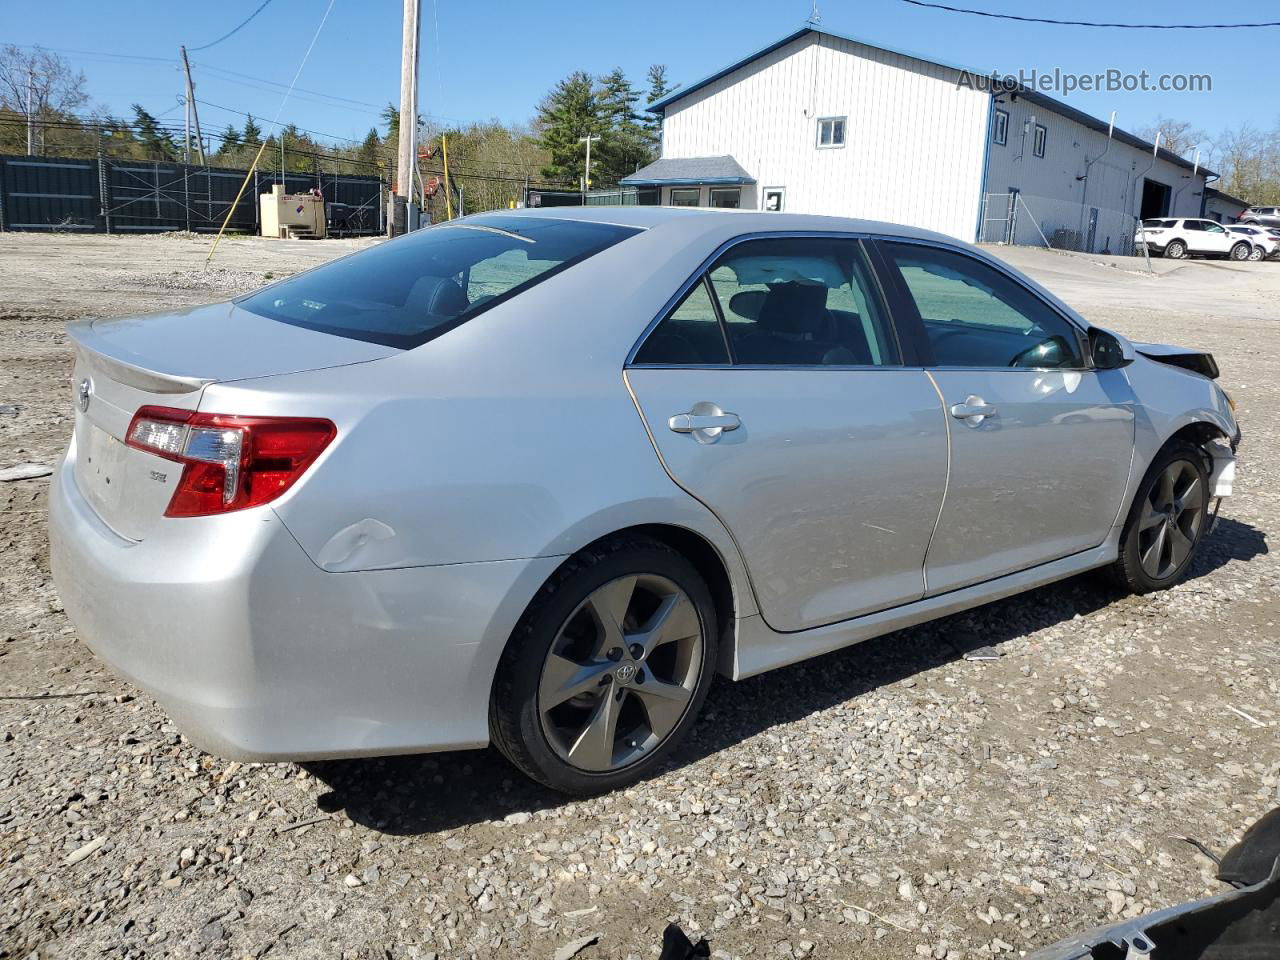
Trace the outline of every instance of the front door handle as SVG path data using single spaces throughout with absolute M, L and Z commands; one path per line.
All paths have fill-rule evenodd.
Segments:
M 996 406 L 986 403 L 980 396 L 971 395 L 962 403 L 957 403 L 950 407 L 951 416 L 964 421 L 971 426 L 978 426 L 987 418 L 995 416 L 997 412 Z
M 741 420 L 736 414 L 724 411 L 713 403 L 699 402 L 689 411 L 671 416 L 668 421 L 669 429 L 677 433 L 693 435 L 696 440 L 703 443 L 714 442 L 724 432 L 736 430 L 741 426 Z

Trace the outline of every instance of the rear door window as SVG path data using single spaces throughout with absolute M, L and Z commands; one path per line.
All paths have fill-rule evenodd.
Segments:
M 460 325 L 495 305 L 639 232 L 636 228 L 601 223 L 537 217 L 482 216 L 436 225 L 309 271 L 237 300 L 239 307 L 281 322 L 350 338 L 404 348 L 416 347 Z

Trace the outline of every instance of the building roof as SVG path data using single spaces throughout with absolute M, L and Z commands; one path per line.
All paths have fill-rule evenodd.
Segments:
M 731 155 L 705 157 L 660 159 L 621 179 L 620 184 L 627 186 L 660 186 L 688 184 L 752 184 L 756 182 Z
M 1220 198 L 1230 203 L 1236 204 L 1247 208 L 1252 206 L 1249 201 L 1245 200 L 1212 187 L 1206 188 L 1206 199 L 1211 195 Z
M 935 66 L 939 66 L 979 78 L 989 76 L 990 72 L 947 62 L 908 51 L 888 47 L 851 35 L 805 26 L 757 51 L 685 87 L 680 88 L 649 105 L 646 110 L 662 114 L 667 106 L 689 95 L 792 42 L 812 34 L 829 37 L 862 45 Z M 1022 87 L 1017 95 L 1095 130 L 1105 132 L 1110 128 L 1108 123 L 1037 91 Z M 1156 145 L 1116 127 L 1113 134 L 1115 139 L 1145 151 L 1153 151 Z M 1161 147 L 1158 157 L 1187 169 L 1196 169 L 1192 162 Z M 1209 178 L 1216 178 L 1217 174 L 1203 166 L 1198 169 Z

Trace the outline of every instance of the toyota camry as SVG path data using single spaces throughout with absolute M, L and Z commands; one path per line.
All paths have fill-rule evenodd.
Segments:
M 291 760 L 476 748 L 493 742 L 524 773 L 561 791 L 591 794 L 654 773 L 694 723 L 715 673 L 736 680 L 1099 567 L 1136 593 L 1169 587 L 1185 575 L 1233 478 L 1239 431 L 1210 354 L 1135 342 L 1091 324 L 1047 290 L 983 251 L 939 234 L 881 223 L 776 213 L 629 207 L 516 211 L 469 216 L 412 233 L 226 302 L 163 314 L 73 323 L 75 432 L 55 477 L 49 517 L 55 580 L 82 638 L 107 663 L 153 695 L 197 745 L 232 759 Z

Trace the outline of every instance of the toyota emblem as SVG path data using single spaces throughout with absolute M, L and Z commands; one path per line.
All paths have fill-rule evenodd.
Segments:
M 630 662 L 626 662 L 619 665 L 615 674 L 617 682 L 621 684 L 625 684 L 629 683 L 635 678 L 637 671 L 636 665 Z
M 78 403 L 79 409 L 83 412 L 87 412 L 92 398 L 93 390 L 92 380 L 87 377 L 80 381 L 78 388 Z

